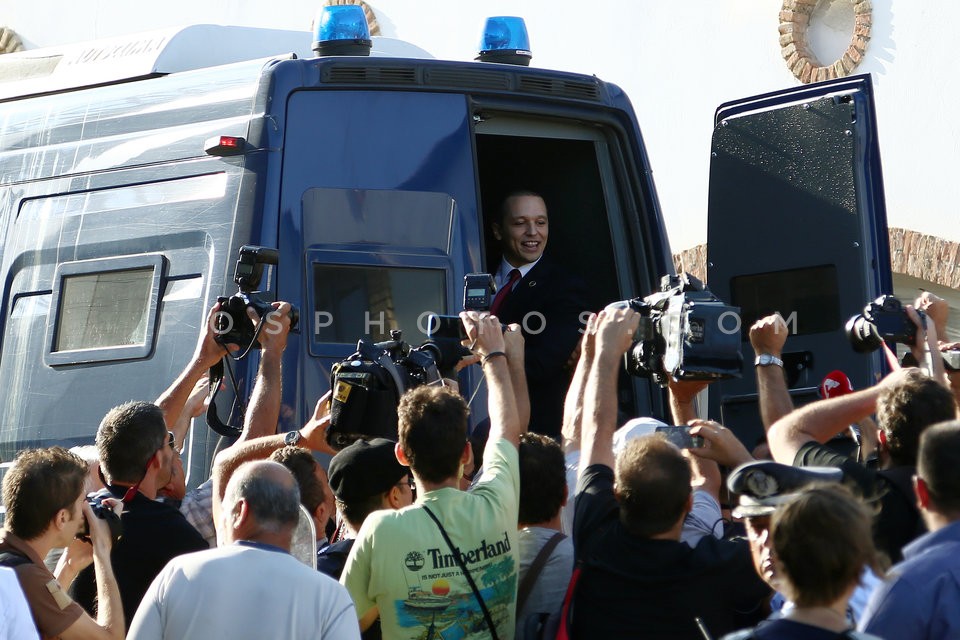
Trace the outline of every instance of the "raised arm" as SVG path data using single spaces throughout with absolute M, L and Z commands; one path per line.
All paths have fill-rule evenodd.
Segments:
M 227 349 L 215 340 L 215 320 L 219 311 L 219 303 L 216 303 L 208 312 L 205 328 L 200 338 L 194 353 L 187 365 L 178 377 L 155 401 L 163 413 L 168 429 L 174 429 L 195 386 L 202 377 L 206 375 L 209 369 L 214 365 L 227 353 Z
M 512 324 L 503 335 L 513 393 L 517 408 L 517 412 L 521 433 L 525 433 L 528 429 L 531 415 L 530 401 L 525 370 L 525 350 L 524 339 L 520 330 L 520 325 Z
M 615 463 L 613 448 L 613 435 L 617 426 L 617 381 L 623 355 L 630 345 L 639 322 L 639 314 L 629 309 L 607 310 L 600 312 L 596 325 L 594 361 L 587 375 L 583 406 L 581 474 L 591 465 L 600 464 L 613 468 Z M 584 351 L 588 351 L 587 344 L 590 339 L 585 336 Z
M 217 454 L 212 474 L 213 486 L 213 510 L 214 522 L 218 525 L 221 505 L 229 479 L 239 466 L 248 461 L 266 459 L 275 451 L 286 445 L 287 434 L 276 434 L 239 442 Z M 300 436 L 298 445 L 321 453 L 336 454 L 326 441 L 326 433 L 330 423 L 329 409 L 331 393 L 327 392 L 317 403 L 312 418 L 299 430 Z
M 488 411 L 490 419 L 489 441 L 505 438 L 518 447 L 520 434 L 526 427 L 521 427 L 508 360 L 509 356 L 500 323 L 497 317 L 472 311 L 463 311 L 460 315 L 467 332 L 467 341 L 472 342 L 472 349 L 481 359 L 481 364 L 488 387 Z
M 290 328 L 290 304 L 286 302 L 274 302 L 274 312 L 269 312 L 263 320 L 264 326 L 259 336 L 261 346 L 258 373 L 249 401 L 242 431 L 237 443 L 276 433 L 278 425 L 282 398 L 282 376 L 281 363 Z M 247 309 L 252 321 L 256 322 L 260 320 L 256 313 Z
M 784 368 L 775 364 L 755 366 L 759 401 L 762 423 L 766 432 L 778 420 L 793 411 L 794 406 L 788 390 Z M 754 351 L 757 356 L 765 354 L 781 360 L 784 345 L 788 334 L 788 327 L 779 312 L 760 319 L 751 326 L 749 336 Z
M 596 314 L 591 314 L 587 322 L 581 345 L 580 355 L 577 361 L 572 379 L 565 399 L 562 432 L 564 454 L 579 450 L 581 446 L 581 431 L 583 416 L 583 398 L 587 380 L 587 375 L 592 365 L 594 354 L 594 332 L 597 318 Z
M 795 410 L 772 425 L 767 434 L 769 447 L 775 461 L 792 465 L 797 453 L 804 444 L 813 441 L 823 443 L 847 428 L 850 424 L 858 422 L 873 413 L 876 403 L 881 391 L 881 385 L 876 385 L 865 390 L 854 392 L 843 396 L 814 402 Z M 884 380 L 886 381 L 902 373 L 896 371 Z

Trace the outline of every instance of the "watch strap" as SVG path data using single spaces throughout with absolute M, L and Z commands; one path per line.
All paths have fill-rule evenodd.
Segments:
M 776 365 L 783 369 L 783 361 L 781 358 L 768 354 L 759 354 L 755 360 L 755 366 L 765 366 Z

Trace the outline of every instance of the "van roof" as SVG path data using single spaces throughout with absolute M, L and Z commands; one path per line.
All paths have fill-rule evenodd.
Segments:
M 313 37 L 310 32 L 208 24 L 200 24 L 168 28 L 97 40 L 20 52 L 0 56 L 0 100 L 113 83 L 289 54 L 304 58 L 315 57 L 311 49 Z M 394 39 L 376 37 L 371 55 L 431 58 L 430 54 L 416 46 Z

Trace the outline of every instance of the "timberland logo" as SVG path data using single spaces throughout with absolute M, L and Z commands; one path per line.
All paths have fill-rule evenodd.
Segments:
M 463 564 L 472 564 L 480 561 L 493 559 L 510 551 L 511 547 L 507 532 L 503 533 L 503 539 L 491 545 L 484 539 L 477 548 L 464 552 L 459 549 L 457 551 Z M 433 564 L 433 569 L 440 569 L 458 567 L 457 558 L 446 549 L 432 548 L 426 551 Z

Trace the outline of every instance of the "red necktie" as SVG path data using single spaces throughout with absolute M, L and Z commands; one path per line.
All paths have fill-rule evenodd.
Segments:
M 509 274 L 509 279 L 501 288 L 496 295 L 491 306 L 490 311 L 491 315 L 497 315 L 506 298 L 512 290 L 515 283 L 520 279 L 521 275 L 520 271 L 517 269 L 513 269 Z

